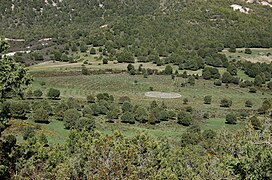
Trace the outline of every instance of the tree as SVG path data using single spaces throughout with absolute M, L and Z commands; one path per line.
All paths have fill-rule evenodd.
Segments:
M 49 123 L 49 115 L 48 111 L 44 110 L 46 109 L 41 108 L 36 110 L 35 111 L 33 115 L 33 118 L 35 122 L 42 123 Z
M 267 88 L 271 90 L 272 90 L 272 81 L 267 83 Z
M 10 106 L 9 108 L 11 116 L 17 118 L 25 118 L 26 116 L 26 111 L 25 107 L 26 108 L 25 104 L 24 104 L 21 102 L 13 102 L 9 104 L 11 105 Z
M 235 114 L 231 113 L 232 114 L 227 114 L 226 117 L 226 124 L 236 124 L 237 122 L 237 118 Z
M 166 75 L 171 75 L 173 73 L 173 69 L 171 65 L 168 65 L 165 67 L 165 71 L 164 71 Z
M 185 126 L 190 126 L 192 123 L 192 119 L 190 115 L 188 113 L 184 112 L 179 112 L 178 114 L 177 121 L 178 119 L 177 123 L 180 124 L 184 125 Z
M 247 107 L 251 108 L 253 106 L 253 102 L 251 100 L 247 100 L 245 103 L 245 107 Z
M 135 124 L 135 119 L 133 113 L 131 112 L 126 111 L 121 117 L 121 122 L 125 123 L 134 124 Z
M 92 95 L 88 95 L 87 98 L 87 102 L 90 103 L 95 103 L 95 97 Z
M 4 101 L 7 95 L 8 94 L 13 93 L 20 96 L 21 97 L 23 97 L 23 92 L 26 87 L 27 86 L 31 83 L 32 79 L 25 68 L 20 64 L 15 62 L 14 60 L 6 56 L 2 58 L 1 54 L 5 52 L 9 47 L 9 46 L 4 40 L 3 42 L 0 38 L 0 46 L 1 44 L 0 53 L 0 101 Z
M 127 101 L 128 102 L 130 102 L 131 101 L 129 97 L 127 96 L 121 96 L 119 99 L 119 104 L 122 104 Z
M 134 66 L 133 66 L 130 62 L 127 67 L 127 71 L 130 72 L 131 70 L 135 70 Z
M 188 104 L 188 100 L 189 102 L 188 98 L 184 98 L 183 100 L 183 104 Z
M 225 99 L 222 99 L 220 103 L 220 107 L 231 107 L 232 103 L 232 100 L 224 98 Z
M 124 102 L 122 106 L 122 111 L 125 112 L 132 112 L 133 108 L 133 107 L 130 102 Z
M 83 67 L 82 65 L 81 72 L 83 75 L 89 75 L 89 71 L 86 67 L 85 64 Z
M 255 116 L 254 116 L 249 119 L 251 124 L 255 130 L 259 130 L 262 129 L 262 124 L 260 120 Z
M 85 43 L 81 43 L 80 46 L 80 51 L 82 52 L 86 52 L 88 48 L 86 44 Z
M 90 54 L 95 55 L 96 53 L 96 52 L 95 48 L 91 48 L 90 50 Z
M 142 107 L 138 107 L 135 112 L 134 115 L 135 113 L 135 119 L 140 122 L 143 123 L 147 122 L 148 120 L 148 113 L 146 109 L 147 108 Z
M 195 78 L 193 76 L 189 76 L 188 80 L 188 84 L 192 85 L 191 86 L 195 85 Z
M 252 54 L 252 50 L 248 48 L 245 49 L 245 54 Z
M 236 51 L 236 45 L 235 44 L 231 44 L 228 51 L 232 53 L 235 53 Z
M 80 113 L 75 109 L 69 109 L 65 111 L 64 114 L 64 127 L 67 129 L 71 129 L 75 127 L 76 123 L 80 117 Z
M 237 75 L 237 68 L 235 66 L 231 65 L 230 64 L 227 68 L 227 71 L 232 75 Z
M 212 96 L 205 96 L 204 99 L 204 104 L 211 104 L 212 98 Z
M 42 97 L 43 93 L 40 89 L 38 89 L 34 91 L 33 94 L 36 98 L 38 98 Z
M 58 89 L 50 88 L 47 95 L 50 99 L 58 99 L 60 96 L 60 91 Z
M 257 75 L 254 80 L 254 85 L 258 87 L 261 87 L 264 81 L 262 77 L 259 75 Z
M 76 129 L 79 131 L 85 130 L 89 132 L 93 131 L 95 127 L 95 119 L 90 117 L 86 118 L 88 117 L 81 117 L 76 121 L 75 128 Z
M 102 64 L 108 64 L 108 59 L 107 58 L 103 58 L 102 62 L 104 63 Z
M 231 74 L 228 72 L 224 72 L 222 76 L 222 82 L 225 83 L 231 83 L 233 78 Z

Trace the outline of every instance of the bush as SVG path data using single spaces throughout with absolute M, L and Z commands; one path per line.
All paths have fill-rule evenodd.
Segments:
M 129 112 L 125 112 L 121 117 L 121 122 L 125 123 L 134 124 L 135 124 L 135 119 L 133 113 Z
M 188 104 L 189 101 L 188 98 L 184 98 L 183 100 L 183 104 Z
M 87 98 L 87 102 L 90 103 L 95 103 L 95 97 L 92 95 L 88 95 Z
M 245 103 L 245 107 L 250 107 L 251 108 L 253 106 L 253 102 L 251 100 L 247 100 Z
M 32 110 L 34 110 L 34 111 L 41 108 L 46 110 L 48 113 L 48 114 L 52 114 L 53 109 L 52 108 L 48 101 L 42 100 L 44 101 L 38 101 L 37 103 L 37 101 L 32 104 Z
M 12 102 L 10 105 L 9 109 L 12 117 L 19 118 L 24 118 L 26 117 L 26 113 L 25 104 L 21 102 Z
M 55 115 L 57 119 L 62 121 L 64 117 L 64 112 L 69 109 L 67 104 L 64 102 L 62 102 L 56 106 L 54 110 L 55 114 Z
M 190 115 L 188 113 L 184 112 L 180 112 L 179 114 L 178 112 L 178 116 L 177 119 L 178 117 L 177 121 L 178 119 L 177 123 L 180 124 L 184 125 L 185 126 L 190 126 L 192 123 L 192 119 Z
M 237 123 L 237 119 L 236 115 L 235 115 L 231 113 L 232 114 L 227 114 L 226 117 L 226 124 L 236 124 Z
M 188 80 L 188 84 L 192 85 L 191 86 L 195 85 L 195 78 L 193 76 L 189 76 Z
M 232 105 L 232 100 L 224 98 L 224 99 L 221 100 L 220 107 L 231 107 Z
M 250 87 L 249 90 L 250 93 L 256 93 L 257 91 L 258 90 L 254 87 Z
M 48 92 L 47 96 L 52 99 L 58 99 L 60 96 L 60 91 L 58 89 L 50 88 Z
M 147 108 L 142 107 L 138 107 L 135 112 L 135 119 L 140 122 L 143 123 L 147 122 L 148 120 L 148 113 L 146 109 Z
M 96 55 L 96 52 L 95 48 L 91 48 L 90 50 L 90 54 L 94 55 L 95 53 Z
M 35 111 L 33 115 L 33 118 L 35 122 L 42 123 L 49 123 L 49 115 L 48 111 L 47 111 L 43 108 L 42 108 L 35 110 Z
M 211 104 L 212 98 L 212 96 L 205 96 L 204 99 L 204 104 Z
M 93 131 L 95 127 L 95 122 L 94 118 L 80 117 L 82 118 L 80 118 L 76 121 L 75 128 L 76 129 L 79 131 L 85 130 L 89 132 Z
M 222 81 L 218 79 L 219 80 L 215 80 L 214 83 L 214 85 L 219 86 L 223 85 L 222 84 Z
M 133 110 L 133 105 L 132 107 L 131 103 L 127 102 L 124 102 L 122 106 L 122 111 L 125 112 L 132 112 Z
M 33 95 L 37 98 L 38 98 L 42 97 L 43 93 L 39 88 L 37 91 L 36 89 L 33 93 Z
M 167 65 L 165 68 L 164 74 L 165 73 L 167 75 L 171 75 L 173 73 L 173 69 L 171 65 Z
M 252 54 L 252 50 L 248 48 L 245 49 L 245 54 Z
M 75 109 L 69 109 L 65 111 L 64 114 L 64 125 L 65 129 L 70 129 L 75 127 L 77 121 L 80 117 L 80 113 Z
M 255 116 L 254 116 L 249 119 L 251 123 L 251 124 L 255 130 L 259 130 L 262 129 L 262 125 L 260 120 Z

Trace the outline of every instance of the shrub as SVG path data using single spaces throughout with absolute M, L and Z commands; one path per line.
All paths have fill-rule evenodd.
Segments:
M 235 44 L 231 44 L 228 51 L 232 53 L 235 53 L 236 51 L 236 45 Z
M 90 103 L 95 103 L 95 97 L 92 95 L 88 95 L 87 98 L 87 102 Z
M 247 100 L 245 103 L 245 107 L 250 107 L 251 108 L 253 106 L 253 102 L 251 100 Z
M 124 102 L 122 106 L 122 111 L 125 112 L 132 112 L 133 108 L 134 107 L 130 104 L 132 103 L 126 102 Z
M 221 100 L 220 107 L 231 107 L 232 105 L 232 100 L 224 98 L 224 99 Z
M 183 104 L 188 104 L 189 101 L 188 98 L 184 98 L 183 100 Z
M 188 80 L 188 84 L 192 85 L 191 86 L 195 85 L 195 78 L 193 76 L 189 76 Z
M 36 89 L 33 93 L 33 95 L 37 98 L 38 98 L 42 97 L 43 93 L 39 88 L 37 91 Z
M 121 117 L 121 122 L 125 123 L 134 124 L 135 124 L 135 119 L 133 113 L 127 111 L 127 112 L 124 113 Z
M 89 118 L 85 117 L 82 117 L 80 118 L 76 121 L 75 128 L 76 129 L 80 131 L 85 130 L 89 132 L 93 131 L 95 127 L 95 122 L 94 118 L 88 117 Z
M 190 115 L 188 113 L 184 112 L 180 112 L 179 114 L 178 112 L 178 116 L 177 119 L 178 117 L 177 121 L 178 119 L 177 123 L 180 124 L 185 125 L 183 126 L 188 126 L 192 124 L 192 119 Z
M 16 118 L 24 118 L 26 117 L 26 113 L 25 104 L 21 102 L 12 102 L 10 105 L 9 109 L 11 114 L 11 116 L 12 116 Z
M 95 53 L 96 55 L 96 52 L 95 48 L 91 48 L 90 50 L 90 54 L 94 55 Z
M 250 93 L 256 93 L 257 91 L 258 90 L 254 87 L 250 87 L 249 90 Z
M 167 65 L 165 68 L 164 74 L 165 73 L 167 75 L 171 75 L 173 73 L 173 69 L 171 65 Z
M 223 85 L 222 84 L 222 81 L 218 79 L 219 80 L 215 80 L 214 83 L 214 85 L 219 86 Z
M 237 119 L 236 115 L 235 115 L 231 113 L 232 114 L 227 114 L 226 117 L 226 124 L 236 124 L 237 123 Z
M 212 96 L 205 96 L 204 99 L 204 104 L 211 104 L 212 98 Z
M 143 123 L 147 122 L 148 120 L 148 113 L 146 109 L 147 108 L 142 107 L 138 107 L 135 112 L 135 119 L 140 122 Z
M 245 49 L 245 54 L 252 54 L 252 50 L 248 48 Z
M 55 116 L 56 116 L 58 120 L 63 120 L 64 116 L 64 112 L 69 109 L 67 104 L 64 102 L 62 102 L 56 106 L 54 110 L 55 112 Z
M 33 115 L 33 118 L 35 122 L 42 123 L 49 123 L 49 115 L 48 110 L 47 112 L 44 108 L 40 108 L 36 110 L 35 111 Z
M 48 114 L 52 114 L 53 109 L 52 108 L 48 101 L 42 100 L 44 101 L 38 101 L 37 103 L 37 101 L 32 104 L 32 108 L 34 111 L 41 108 L 46 110 L 48 113 Z
M 80 117 L 80 113 L 75 109 L 69 109 L 65 111 L 64 114 L 64 125 L 65 129 L 70 129 L 75 127 L 77 121 Z
M 60 91 L 58 89 L 50 88 L 48 92 L 47 96 L 52 99 L 58 99 L 60 96 Z
M 259 130 L 262 129 L 262 124 L 260 120 L 255 116 L 254 116 L 250 118 L 250 122 L 251 124 L 255 130 Z

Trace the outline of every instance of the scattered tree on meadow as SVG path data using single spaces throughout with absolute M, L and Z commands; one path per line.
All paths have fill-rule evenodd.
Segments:
M 75 109 L 69 109 L 65 111 L 64 114 L 64 126 L 66 129 L 70 129 L 75 127 L 76 123 L 80 117 L 80 113 Z
M 171 65 L 167 65 L 165 68 L 164 73 L 167 75 L 171 75 L 173 73 L 173 69 Z
M 76 121 L 75 125 L 75 129 L 78 129 L 76 130 L 80 131 L 87 130 L 85 131 L 90 132 L 94 130 L 95 126 L 95 119 L 91 117 L 81 117 Z
M 251 108 L 253 106 L 253 102 L 251 100 L 247 100 L 245 103 L 245 107 L 247 107 Z
M 231 113 L 232 114 L 227 114 L 226 117 L 226 123 L 229 124 L 236 124 L 237 122 L 237 118 L 235 114 Z
M 51 99 L 58 99 L 60 96 L 60 91 L 59 90 L 54 88 L 50 88 L 47 94 L 47 96 Z
M 47 110 L 46 112 L 46 109 L 41 108 L 36 110 L 35 111 L 33 115 L 33 118 L 35 122 L 42 123 L 49 123 L 49 114 Z
M 231 107 L 232 105 L 232 100 L 230 99 L 225 98 L 223 99 L 222 99 L 220 103 L 220 107 Z
M 192 123 L 192 118 L 191 117 L 188 113 L 184 112 L 179 112 L 177 118 L 178 121 L 176 122 L 179 124 L 181 124 L 185 126 L 190 126 Z
M 212 96 L 205 96 L 204 99 L 204 104 L 211 104 L 212 98 Z
M 41 98 L 43 94 L 43 92 L 39 89 L 38 89 L 34 91 L 33 94 L 36 98 Z
M 135 124 L 135 120 L 134 116 L 132 112 L 126 111 L 121 117 L 121 122 L 125 123 L 134 124 Z

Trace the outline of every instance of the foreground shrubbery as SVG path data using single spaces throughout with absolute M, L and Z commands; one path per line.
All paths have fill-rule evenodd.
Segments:
M 272 158 L 271 149 L 271 144 L 269 137 L 271 132 L 264 131 L 260 137 L 260 132 L 256 131 L 251 128 L 235 133 L 223 130 L 217 133 L 210 130 L 201 131 L 198 126 L 193 126 L 186 131 L 180 141 L 180 145 L 174 146 L 170 145 L 166 140 L 160 140 L 154 139 L 146 134 L 139 134 L 134 137 L 126 137 L 118 132 L 111 135 L 104 135 L 98 132 L 89 133 L 85 131 L 79 132 L 75 131 L 71 131 L 69 138 L 64 145 L 58 145 L 48 146 L 46 139 L 41 135 L 29 135 L 23 143 L 19 146 L 15 145 L 16 141 L 11 135 L 1 140 L 0 147 L 1 154 L 0 158 L 1 162 L 0 176 L 4 179 L 12 178 L 25 179 L 31 178 L 38 179 L 148 179 L 227 179 L 267 179 L 271 178 L 271 162 Z

